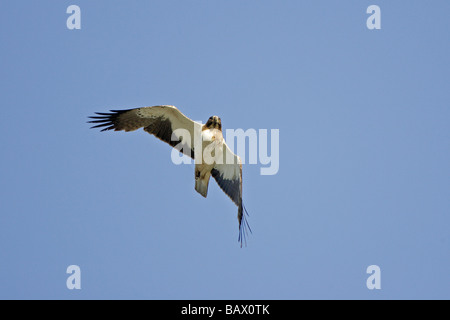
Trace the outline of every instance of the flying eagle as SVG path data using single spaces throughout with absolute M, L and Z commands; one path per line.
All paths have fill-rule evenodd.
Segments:
M 204 125 L 188 118 L 174 106 L 167 105 L 121 110 L 110 110 L 110 113 L 95 113 L 98 115 L 89 117 L 96 125 L 90 128 L 97 128 L 104 127 L 101 131 L 113 130 L 130 132 L 141 128 L 195 160 L 195 190 L 203 196 L 207 198 L 208 185 L 211 176 L 215 179 L 219 186 L 238 207 L 239 234 L 238 239 L 242 246 L 247 234 L 247 229 L 251 230 L 245 217 L 247 213 L 242 201 L 242 160 L 230 150 L 223 138 L 221 120 L 218 116 L 211 116 Z

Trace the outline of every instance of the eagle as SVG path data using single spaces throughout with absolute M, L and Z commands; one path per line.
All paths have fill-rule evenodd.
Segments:
M 204 197 L 207 197 L 209 182 L 211 175 L 223 191 L 238 207 L 239 239 L 240 245 L 246 242 L 246 236 L 251 229 L 246 219 L 248 213 L 243 204 L 242 197 L 242 160 L 230 150 L 223 137 L 221 119 L 217 116 L 211 116 L 204 125 L 189 118 L 179 111 L 174 105 L 159 105 L 157 106 L 145 107 L 121 110 L 112 110 L 108 113 L 95 112 L 96 116 L 89 116 L 92 120 L 87 122 L 96 124 L 90 128 L 102 128 L 101 132 L 110 130 L 130 132 L 141 128 L 175 148 L 182 153 L 194 159 L 195 167 L 195 190 Z

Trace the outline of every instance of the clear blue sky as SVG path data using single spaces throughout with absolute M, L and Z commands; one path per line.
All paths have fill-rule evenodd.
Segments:
M 406 299 L 450 299 L 450 44 L 450 1 L 143 1 L 7 1 L 0 3 L 0 141 L 2 152 L 0 160 L 0 298 L 55 299 Z M 194 191 L 194 166 L 176 166 L 170 161 L 171 147 L 142 131 L 130 133 L 90 130 L 86 118 L 94 112 L 172 103 L 192 119 L 206 121 L 210 115 L 220 115 L 224 128 L 280 129 L 280 170 L 275 176 L 260 176 L 261 165 L 244 165 L 244 198 L 253 232 L 245 249 L 238 246 L 237 209 L 212 181 L 207 200 Z M 81 267 L 81 290 L 66 289 L 66 268 L 73 264 Z M 381 290 L 366 289 L 366 267 L 377 264 L 381 269 Z M 81 30 L 66 29 L 67 7 L 73 3 L 81 7 Z M 372 3 L 381 7 L 381 30 L 366 29 L 367 8 Z

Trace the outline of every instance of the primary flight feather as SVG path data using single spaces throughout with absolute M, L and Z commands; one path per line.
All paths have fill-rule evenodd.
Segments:
M 195 160 L 195 190 L 203 196 L 207 196 L 209 180 L 211 176 L 215 179 L 219 186 L 238 207 L 239 236 L 238 240 L 242 245 L 247 234 L 247 229 L 251 231 L 245 217 L 246 211 L 242 201 L 242 160 L 230 150 L 223 138 L 221 120 L 218 116 L 213 116 L 203 125 L 188 118 L 175 107 L 168 105 L 156 106 L 122 110 L 112 110 L 108 113 L 97 113 L 89 118 L 94 119 L 88 122 L 96 124 L 91 128 L 104 128 L 100 131 L 114 130 L 119 131 L 133 131 L 141 128 Z

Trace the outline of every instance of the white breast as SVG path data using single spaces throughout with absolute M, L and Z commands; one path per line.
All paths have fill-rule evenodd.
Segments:
M 203 130 L 202 133 L 202 141 L 204 141 L 211 142 L 212 140 L 213 134 L 212 130 Z

